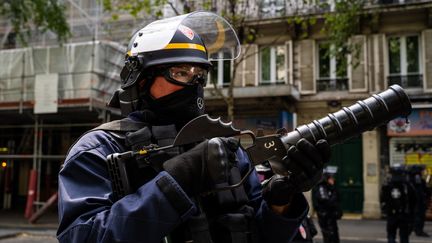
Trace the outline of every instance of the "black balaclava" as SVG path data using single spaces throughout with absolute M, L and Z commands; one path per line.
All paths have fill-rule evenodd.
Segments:
M 192 86 L 186 86 L 182 89 L 157 99 L 153 98 L 149 94 L 145 94 L 142 98 L 145 104 L 144 106 L 155 114 L 156 118 L 156 125 L 162 125 L 175 124 L 177 128 L 181 128 L 192 119 L 200 115 L 204 114 L 205 107 L 204 106 L 203 89 L 202 85 L 197 84 Z

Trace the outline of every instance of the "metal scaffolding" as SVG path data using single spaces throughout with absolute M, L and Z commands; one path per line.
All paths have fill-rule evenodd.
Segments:
M 0 161 L 14 161 L 31 161 L 31 168 L 36 171 L 35 196 L 31 207 L 39 208 L 45 204 L 41 199 L 40 193 L 45 189 L 41 186 L 42 177 L 42 170 L 44 163 L 63 162 L 66 154 L 47 152 L 42 152 L 48 149 L 43 147 L 50 138 L 52 131 L 56 129 L 63 130 L 76 128 L 89 129 L 110 119 L 111 110 L 107 109 L 106 104 L 113 93 L 120 85 L 120 79 L 119 74 L 122 66 L 125 50 L 124 46 L 114 42 L 104 41 L 93 41 L 80 43 L 67 44 L 62 46 L 30 47 L 0 51 L 0 65 L 6 68 L 0 70 L 0 112 L 3 118 L 0 122 L 0 147 L 12 140 L 18 149 L 9 149 L 7 153 L 0 153 Z M 46 110 L 46 106 L 54 106 L 55 112 Z M 56 87 L 53 92 L 48 91 L 52 86 Z M 37 112 L 36 107 L 43 105 Z M 9 197 L 3 201 L 10 201 Z M 10 206 L 10 202 L 3 204 Z M 49 80 L 43 79 L 50 76 Z M 21 167 L 20 163 L 14 163 Z M 47 164 L 44 168 L 50 168 Z M 69 143 L 74 141 L 65 141 Z

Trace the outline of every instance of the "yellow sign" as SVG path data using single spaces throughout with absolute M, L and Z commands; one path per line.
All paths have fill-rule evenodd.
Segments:
M 405 156 L 405 163 L 409 165 L 412 164 L 419 164 L 420 162 L 419 158 L 419 154 L 417 153 L 407 153 Z
M 413 152 L 409 153 L 406 153 L 405 156 L 405 164 L 407 165 L 411 165 L 416 164 L 425 165 L 426 169 L 426 173 L 429 175 L 432 175 L 432 153 L 422 153 Z
M 428 166 L 432 166 L 432 155 L 428 153 L 427 154 L 423 154 L 423 156 L 421 156 L 420 161 L 422 163 L 427 165 Z

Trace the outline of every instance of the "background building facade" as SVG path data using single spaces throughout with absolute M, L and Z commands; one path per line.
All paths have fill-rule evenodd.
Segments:
M 206 88 L 206 99 L 209 115 L 227 117 L 227 105 L 215 91 L 215 87 L 224 94 L 229 94 L 230 76 L 233 75 L 234 125 L 238 128 L 270 133 L 281 127 L 291 130 L 297 126 L 322 117 L 386 89 L 390 84 L 398 84 L 405 88 L 413 104 L 414 109 L 408 125 L 397 119 L 333 148 L 332 164 L 339 167 L 337 179 L 342 196 L 342 207 L 347 212 L 359 213 L 368 218 L 379 218 L 381 214 L 379 206 L 379 188 L 385 177 L 386 168 L 394 163 L 425 164 L 428 168 L 428 174 L 432 174 L 432 42 L 432 1 L 368 1 L 361 13 L 362 17 L 357 32 L 350 40 L 360 47 L 357 66 L 349 63 L 354 57 L 347 56 L 348 63 L 326 54 L 327 50 L 335 47 L 328 44 L 328 36 L 322 32 L 326 13 L 333 11 L 334 2 L 330 0 L 325 8 L 316 1 L 273 0 L 255 1 L 240 1 L 239 8 L 248 5 L 246 27 L 257 32 L 256 39 L 242 46 L 241 62 L 215 61 L 209 78 L 215 85 Z M 2 47 L 12 49 L 0 51 L 0 59 L 7 68 L 2 68 L 0 75 L 0 158 L 4 166 L 0 173 L 0 208 L 23 207 L 28 195 L 29 173 L 33 168 L 38 174 L 36 206 L 56 191 L 56 175 L 68 148 L 81 133 L 105 121 L 120 117 L 117 111 L 107 109 L 104 104 L 121 82 L 116 74 L 121 69 L 126 42 L 134 31 L 154 19 L 157 15 L 144 15 L 135 19 L 125 13 L 115 21 L 103 11 L 99 1 L 68 0 L 68 14 L 73 36 L 65 46 L 56 45 L 54 36 L 49 33 L 34 36 L 29 47 L 22 47 L 7 35 L 9 29 L 6 21 L 2 26 Z M 185 10 L 185 2 L 198 8 L 204 6 L 203 1 L 175 1 L 159 8 L 166 17 Z M 214 11 L 222 12 L 225 1 L 211 1 Z M 49 89 L 53 81 L 58 87 Z M 309 21 L 305 28 L 302 23 Z

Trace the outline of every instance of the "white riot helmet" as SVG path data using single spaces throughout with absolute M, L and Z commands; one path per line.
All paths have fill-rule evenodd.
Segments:
M 196 64 L 207 70 L 211 65 L 210 61 L 217 60 L 229 60 L 234 59 L 240 55 L 240 44 L 237 36 L 233 28 L 225 19 L 214 13 L 203 11 L 198 11 L 187 14 L 165 19 L 155 21 L 149 24 L 135 33 L 129 43 L 125 59 L 125 65 L 120 74 L 122 82 L 121 88 L 117 90 L 108 105 L 112 107 L 120 108 L 122 115 L 126 115 L 135 110 L 139 110 L 140 96 L 143 92 L 147 92 L 153 81 L 153 74 L 151 70 L 155 67 L 183 63 Z M 137 83 L 145 79 L 146 81 L 144 89 L 139 90 Z

